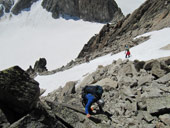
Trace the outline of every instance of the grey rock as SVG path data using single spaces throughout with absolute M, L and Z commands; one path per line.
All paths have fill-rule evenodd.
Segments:
M 165 115 L 161 115 L 160 114 L 159 119 L 167 125 L 170 126 L 170 115 L 168 114 L 163 114 Z
M 141 86 L 147 83 L 151 83 L 152 79 L 153 81 L 153 76 L 148 74 L 143 76 L 138 77 L 138 85 Z
M 94 84 L 96 85 L 100 85 L 104 87 L 109 86 L 114 89 L 118 87 L 116 86 L 118 86 L 116 81 L 114 81 L 109 78 L 105 78 L 101 80 Z
M 148 98 L 146 101 L 147 106 L 147 110 L 150 114 L 155 115 L 160 115 L 164 113 L 168 112 L 168 111 L 170 108 L 170 96 L 163 96 L 165 97 L 160 97 Z
M 168 82 L 169 80 L 170 82 L 170 73 L 166 74 L 168 75 L 165 75 L 162 77 L 156 80 L 158 83 L 164 84 Z
M 153 119 L 154 121 L 154 117 L 152 117 L 147 111 L 143 111 L 144 119 L 148 122 L 150 123 Z
M 76 82 L 72 81 L 68 82 L 67 82 L 65 86 L 63 88 L 61 94 L 61 96 L 69 95 L 70 94 L 74 94 L 76 92 L 75 89 Z

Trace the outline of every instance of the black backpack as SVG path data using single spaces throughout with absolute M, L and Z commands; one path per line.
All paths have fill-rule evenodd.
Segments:
M 91 94 L 95 96 L 95 100 L 93 101 L 96 101 L 100 99 L 103 93 L 103 88 L 101 86 L 97 85 L 87 85 L 89 86 L 85 86 L 82 90 L 82 97 L 81 95 L 82 99 L 82 103 L 85 107 L 86 102 L 87 104 L 87 99 L 85 98 L 86 94 L 90 93 Z

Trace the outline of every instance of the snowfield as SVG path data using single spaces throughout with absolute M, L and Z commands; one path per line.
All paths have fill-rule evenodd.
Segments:
M 99 32 L 103 26 L 103 24 L 86 22 L 81 20 L 66 20 L 62 18 L 58 19 L 52 19 L 51 14 L 41 7 L 41 1 L 34 3 L 29 13 L 25 11 L 18 15 L 11 18 L 7 18 L 3 17 L 3 18 L 0 22 L 0 49 L 1 47 L 0 54 L 0 70 L 2 70 L 15 65 L 18 65 L 25 70 L 29 68 L 29 64 L 30 65 L 34 66 L 35 61 L 42 57 L 46 58 L 48 63 L 47 68 L 50 70 L 55 69 L 64 65 L 65 65 L 72 60 L 76 58 L 83 47 L 89 40 L 93 36 Z

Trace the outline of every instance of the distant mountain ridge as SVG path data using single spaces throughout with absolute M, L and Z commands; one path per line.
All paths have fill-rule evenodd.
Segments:
M 67 15 L 71 17 L 77 17 L 78 19 L 82 19 L 86 21 L 99 22 L 105 23 L 108 22 L 116 22 L 122 19 L 124 16 L 121 10 L 118 6 L 114 0 L 104 0 L 106 1 L 100 0 L 85 0 L 87 1 L 81 0 L 43 0 L 42 3 L 43 8 L 52 13 L 52 17 L 54 18 L 58 18 L 61 16 Z M 14 0 L 0 0 L 0 16 L 2 16 L 6 13 L 10 13 L 17 15 L 23 11 L 24 10 L 29 10 L 31 6 L 33 3 L 39 1 L 37 0 L 19 0 L 15 2 Z

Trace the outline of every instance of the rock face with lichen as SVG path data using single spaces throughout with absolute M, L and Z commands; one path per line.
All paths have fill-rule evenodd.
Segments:
M 16 114 L 21 115 L 22 115 L 28 112 L 33 108 L 34 108 L 38 99 L 40 94 L 40 90 L 39 85 L 34 79 L 31 79 L 27 73 L 19 67 L 17 66 L 16 66 L 0 72 L 0 103 L 3 109 L 5 109 L 5 113 L 6 112 L 9 110 Z M 16 119 L 12 119 L 10 120 L 14 120 Z

